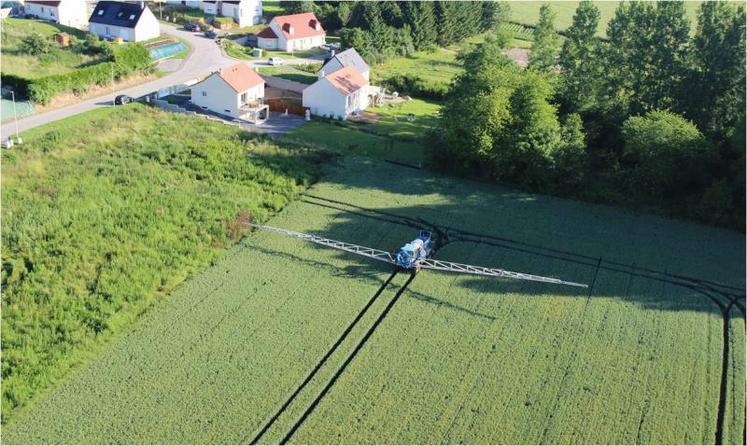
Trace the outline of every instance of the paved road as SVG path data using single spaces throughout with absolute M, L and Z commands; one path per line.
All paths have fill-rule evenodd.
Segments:
M 198 34 L 188 32 L 166 25 L 162 25 L 162 31 L 167 34 L 180 37 L 188 41 L 194 50 L 184 62 L 180 69 L 159 79 L 95 98 L 43 113 L 26 117 L 18 120 L 18 131 L 23 131 L 99 107 L 110 106 L 113 98 L 119 94 L 125 94 L 136 97 L 167 87 L 205 76 L 211 72 L 228 65 L 236 63 L 235 59 L 225 56 L 215 42 Z M 3 140 L 15 132 L 15 123 L 11 120 L 1 125 L 0 132 Z

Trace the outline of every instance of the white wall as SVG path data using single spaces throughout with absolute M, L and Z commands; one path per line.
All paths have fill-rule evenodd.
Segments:
M 311 114 L 319 116 L 330 116 L 343 118 L 346 117 L 345 104 L 345 97 L 325 79 L 321 79 L 308 87 L 303 92 L 302 103 L 304 107 L 309 108 Z
M 239 95 L 222 79 L 216 74 L 214 74 L 203 81 L 192 86 L 191 91 L 191 102 L 198 106 L 212 111 L 218 113 L 238 117 L 239 115 Z
M 63 0 L 58 7 L 53 7 L 29 3 L 25 4 L 25 12 L 29 14 L 33 14 L 38 16 L 42 19 L 56 22 L 64 25 L 81 29 L 85 29 L 88 17 L 87 13 L 86 4 L 81 0 Z
M 285 43 L 280 45 L 287 52 L 294 51 L 305 50 L 321 46 L 321 45 L 325 44 L 326 39 L 324 35 L 319 36 L 309 37 L 298 39 L 288 39 Z
M 278 39 L 276 38 L 264 38 L 258 37 L 257 42 L 257 47 L 260 48 L 265 49 L 276 50 L 278 47 Z
M 89 23 L 89 31 L 100 36 L 100 37 L 105 38 L 112 37 L 110 38 L 120 37 L 126 41 L 135 41 L 136 36 L 134 30 L 130 28 L 121 27 L 96 23 Z
M 228 17 L 232 17 L 239 26 L 248 26 L 261 23 L 262 17 L 262 4 L 261 0 L 242 0 L 238 5 L 224 3 L 222 5 L 222 15 Z
M 160 24 L 158 20 L 149 8 L 146 7 L 141 16 L 135 28 L 135 32 L 134 41 L 144 41 L 160 36 Z
M 245 100 L 247 102 L 264 98 L 264 83 L 248 89 L 244 92 L 240 93 L 236 93 L 219 75 L 214 74 L 203 81 L 191 87 L 191 102 L 197 106 L 210 110 L 217 113 L 239 118 L 243 112 L 239 111 L 242 104 L 242 95 L 246 93 Z

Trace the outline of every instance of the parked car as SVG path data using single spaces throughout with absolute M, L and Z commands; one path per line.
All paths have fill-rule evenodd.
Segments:
M 283 61 L 284 60 L 279 57 L 270 57 L 268 60 L 268 64 L 273 66 L 282 65 Z
M 200 26 L 196 23 L 188 23 L 184 25 L 184 29 L 187 31 L 193 32 L 197 32 L 201 31 L 201 30 Z
M 114 105 L 124 105 L 133 101 L 135 99 L 130 96 L 126 95 L 122 94 L 124 95 L 119 95 L 115 97 L 114 101 Z
M 207 38 L 211 39 L 215 39 L 218 37 L 218 33 L 216 31 L 212 30 L 207 30 L 204 32 L 204 36 Z

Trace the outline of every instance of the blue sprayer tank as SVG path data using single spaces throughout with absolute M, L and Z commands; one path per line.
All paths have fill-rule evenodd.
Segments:
M 432 234 L 430 231 L 421 230 L 418 237 L 414 240 L 401 247 L 396 256 L 397 267 L 398 266 L 403 269 L 410 269 L 417 268 L 417 264 L 418 260 L 428 258 L 432 252 L 431 240 Z

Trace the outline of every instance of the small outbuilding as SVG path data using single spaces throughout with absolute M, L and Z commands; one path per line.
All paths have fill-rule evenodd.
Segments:
M 335 71 L 330 74 L 325 74 L 322 70 L 319 74 L 319 80 L 302 91 L 303 97 L 302 102 L 304 107 L 308 108 L 313 115 L 330 117 L 338 119 L 346 119 L 350 116 L 361 112 L 369 106 L 369 81 L 351 65 Z
M 119 37 L 124 41 L 137 42 L 152 39 L 160 35 L 160 26 L 159 21 L 144 2 L 132 3 L 113 1 L 98 1 L 89 20 L 89 31 L 103 38 L 113 40 Z
M 255 123 L 265 122 L 269 115 L 269 107 L 264 104 L 265 86 L 264 80 L 252 69 L 244 63 L 239 63 L 215 72 L 200 82 L 191 87 L 191 102 L 197 106 L 215 113 Z

